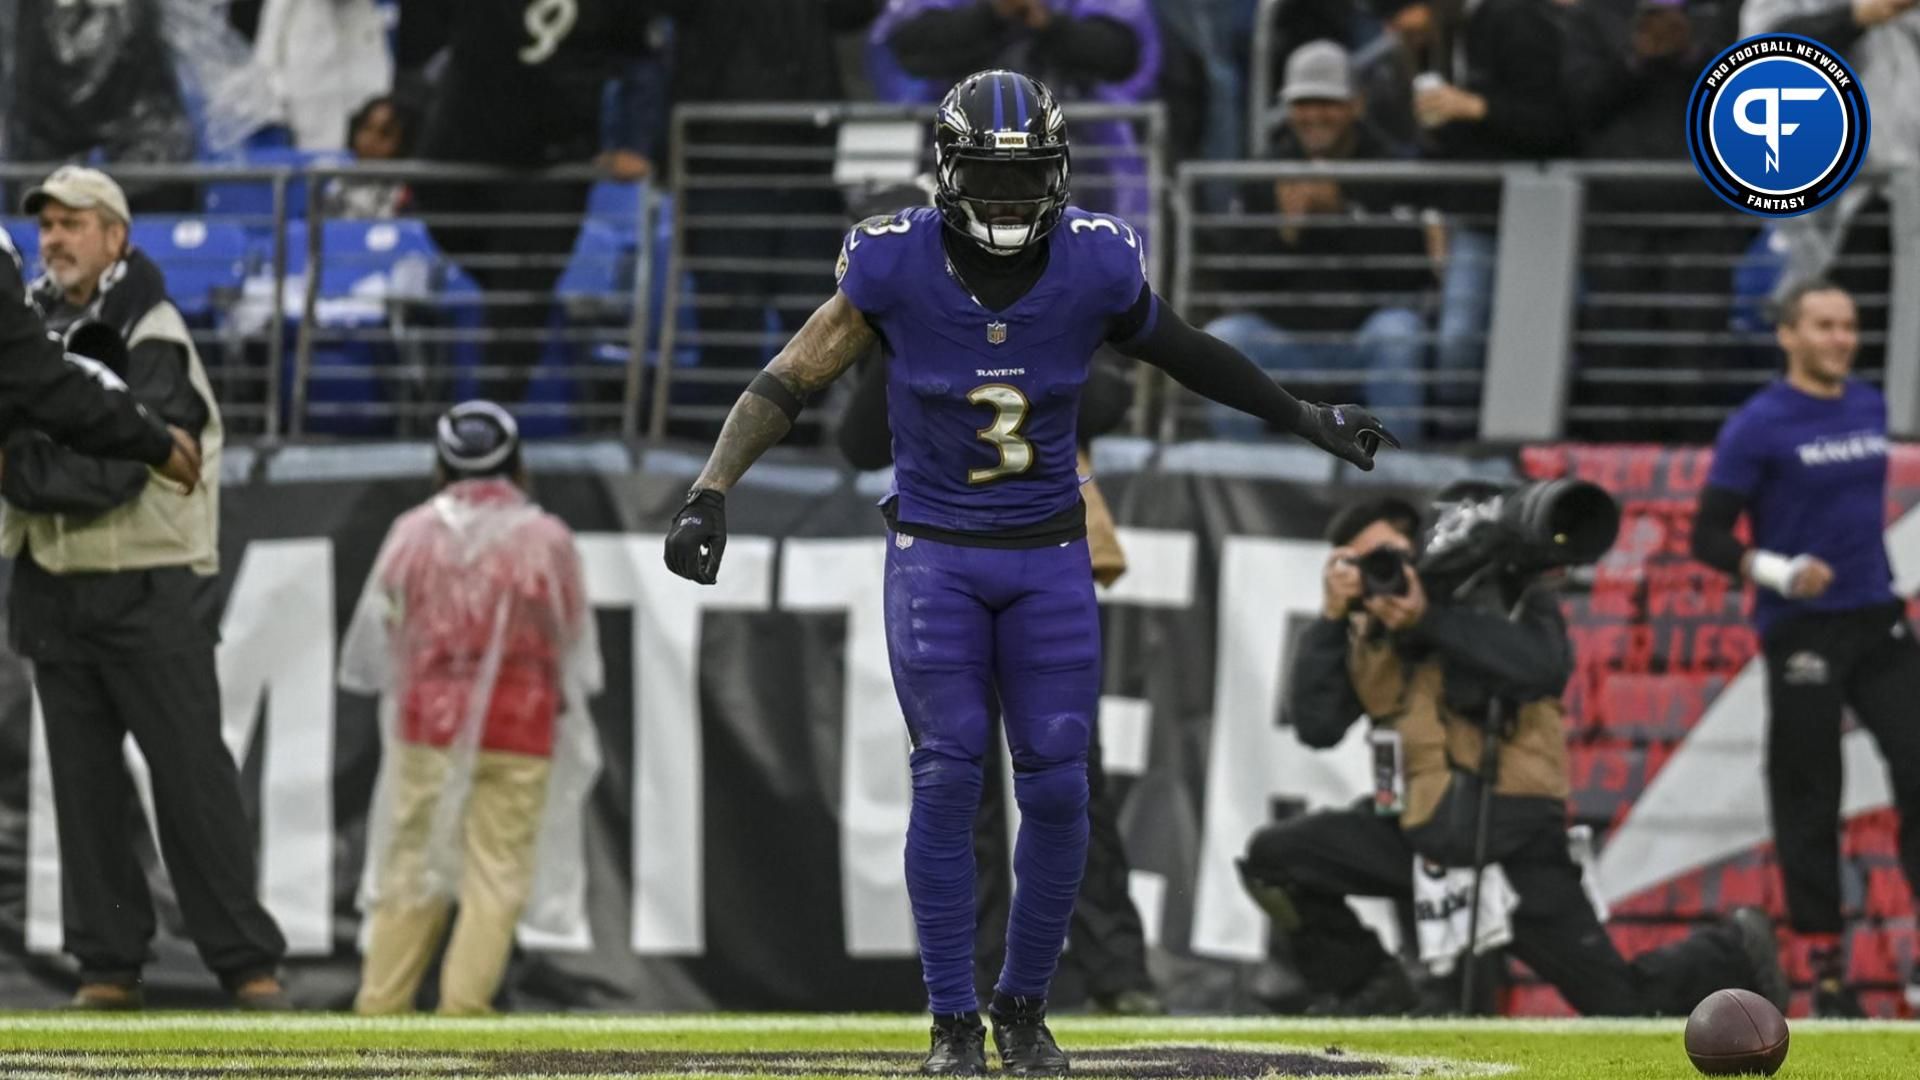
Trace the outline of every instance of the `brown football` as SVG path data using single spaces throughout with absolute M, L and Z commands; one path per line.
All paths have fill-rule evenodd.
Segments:
M 1788 1026 L 1778 1009 L 1760 995 L 1741 989 L 1722 989 L 1708 996 L 1694 1009 L 1687 1022 L 1684 1039 L 1687 1054 L 1697 1069 L 1705 1075 L 1774 1075 L 1786 1058 L 1789 1044 Z

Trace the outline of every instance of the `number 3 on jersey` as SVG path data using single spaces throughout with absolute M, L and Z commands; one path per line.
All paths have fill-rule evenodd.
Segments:
M 1030 403 L 1021 390 L 1003 383 L 991 383 L 977 387 L 968 393 L 967 399 L 970 404 L 989 406 L 994 409 L 993 422 L 977 431 L 977 437 L 998 451 L 1000 462 L 995 466 L 968 470 L 968 482 L 975 485 L 984 484 L 1024 473 L 1032 467 L 1034 460 L 1033 446 L 1020 433 L 1029 413 Z

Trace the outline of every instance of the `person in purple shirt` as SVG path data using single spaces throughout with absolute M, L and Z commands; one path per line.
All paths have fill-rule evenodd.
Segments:
M 715 582 L 725 544 L 725 494 L 763 453 L 787 433 L 803 402 L 880 344 L 893 437 L 894 490 L 882 505 L 889 524 L 884 609 L 895 687 L 914 747 L 906 871 L 934 1024 L 928 1074 L 984 1075 L 984 1035 L 972 976 L 975 864 L 971 838 L 996 690 L 1013 761 L 1020 824 L 1005 959 L 989 1009 L 1003 1069 L 1013 1075 L 1060 1075 L 1069 1067 L 1045 1023 L 1046 1000 L 1083 873 L 1088 833 L 1087 739 L 1099 698 L 1100 631 L 1076 459 L 1077 410 L 1094 352 L 1104 343 L 1155 365 L 1198 394 L 1251 412 L 1365 470 L 1391 434 L 1363 408 L 1301 403 L 1235 349 L 1185 323 L 1145 282 L 1138 234 L 1126 221 L 1069 207 L 1071 174 L 1065 118 L 1049 91 L 1032 77 L 990 70 L 963 79 L 940 105 L 936 129 L 936 206 L 870 219 L 848 233 L 837 270 L 840 287 L 740 397 L 665 540 L 665 560 L 674 573 L 701 583 Z
M 1131 105 L 1155 99 L 1161 66 L 1161 34 L 1148 0 L 890 0 L 869 34 L 869 70 L 881 99 L 900 103 L 931 104 L 953 81 L 984 67 L 1008 67 L 1030 72 L 1060 92 L 1062 99 Z M 1152 205 L 1143 147 L 1130 122 L 1112 120 L 1076 123 L 1077 143 L 1098 153 L 1083 154 L 1079 172 L 1097 179 L 1084 187 L 1078 203 L 1089 209 L 1121 215 L 1144 225 Z
M 1894 585 L 1884 539 L 1888 451 L 1885 399 L 1872 385 L 1850 377 L 1859 339 L 1857 310 L 1851 295 L 1828 282 L 1797 285 L 1782 298 L 1777 334 L 1787 360 L 1786 375 L 1754 395 L 1722 428 L 1695 520 L 1691 546 L 1696 559 L 1758 585 L 1752 615 L 1763 642 L 1769 711 L 1767 776 L 1775 840 L 1792 928 L 1813 945 L 1817 1015 L 1861 1016 L 1860 1006 L 1846 986 L 1839 862 L 1843 709 L 1849 707 L 1880 745 L 1901 820 L 1899 858 L 1911 888 L 1920 882 L 1920 716 L 1920 653 Z M 1755 543 L 1749 548 L 1735 538 L 1733 525 L 1744 511 Z

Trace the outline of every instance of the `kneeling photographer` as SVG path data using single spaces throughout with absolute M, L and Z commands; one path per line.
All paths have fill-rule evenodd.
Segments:
M 1568 784 L 1561 695 L 1573 668 L 1573 652 L 1550 580 L 1557 569 L 1594 561 L 1612 544 L 1620 518 L 1611 498 L 1592 484 L 1552 481 L 1509 490 L 1482 483 L 1457 485 L 1436 502 L 1436 520 L 1417 547 L 1419 511 L 1389 498 L 1349 507 L 1330 524 L 1322 615 L 1296 642 L 1284 715 L 1304 743 L 1319 750 L 1335 747 L 1362 713 L 1371 719 L 1376 793 L 1354 808 L 1309 814 L 1264 827 L 1253 836 L 1240 869 L 1248 890 L 1290 942 L 1301 976 L 1327 1011 L 1365 1015 L 1409 1011 L 1419 1003 L 1405 971 L 1347 905 L 1350 895 L 1414 901 L 1416 873 L 1470 869 L 1476 899 L 1483 887 L 1511 894 L 1508 948 L 1584 1015 L 1684 1014 L 1711 991 L 1727 987 L 1751 987 L 1784 1007 L 1787 993 L 1769 920 L 1760 911 L 1742 911 L 1688 939 L 1627 962 L 1615 949 L 1586 894 L 1566 834 Z M 1464 940 L 1486 940 L 1478 913 Z M 1487 904 L 1444 904 L 1470 912 Z

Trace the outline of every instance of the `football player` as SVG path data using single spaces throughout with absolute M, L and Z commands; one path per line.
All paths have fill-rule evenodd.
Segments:
M 981 797 L 983 752 L 997 691 L 1015 768 L 1016 801 L 1021 813 L 1005 959 L 988 1012 L 1004 1070 L 1015 1075 L 1063 1075 L 1069 1064 L 1045 1024 L 1046 1000 L 1080 884 L 1088 837 L 1086 753 L 1099 693 L 1100 630 L 1076 465 L 1077 406 L 1093 354 L 1102 342 L 1159 367 L 1201 395 L 1246 411 L 1365 470 L 1391 434 L 1363 408 L 1301 403 L 1235 349 L 1185 323 L 1146 284 L 1141 237 L 1125 220 L 1070 208 L 1068 132 L 1062 110 L 1040 82 L 1009 70 L 968 76 L 946 95 L 936 117 L 936 205 L 868 220 L 848 233 L 837 268 L 839 288 L 740 397 L 666 538 L 666 562 L 676 574 L 705 584 L 715 582 L 725 545 L 725 494 L 757 458 L 786 434 L 806 398 L 840 376 L 877 341 L 884 349 L 895 462 L 893 490 L 882 506 L 890 531 L 884 604 L 893 679 L 914 747 L 906 871 L 934 1024 L 926 1074 L 983 1075 L 984 1039 L 972 977 L 975 867 L 971 825 Z

